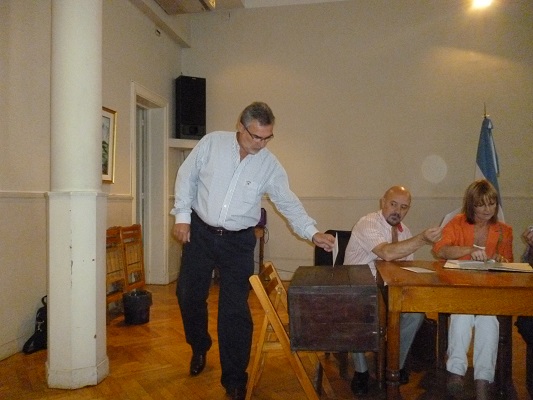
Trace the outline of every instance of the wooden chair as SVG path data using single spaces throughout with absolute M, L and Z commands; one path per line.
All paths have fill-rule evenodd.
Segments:
M 145 287 L 144 257 L 143 259 L 143 245 L 141 225 L 137 224 L 129 226 L 120 228 L 121 235 L 124 251 L 126 286 L 125 291 L 130 291 L 134 289 Z
M 126 282 L 124 254 L 122 241 L 120 231 L 120 227 L 115 227 L 107 228 L 106 233 L 106 268 L 107 272 L 106 279 L 106 304 L 117 302 L 122 300 L 122 295 L 126 287 Z
M 266 262 L 260 274 L 251 276 L 249 280 L 256 295 L 265 313 L 248 383 L 247 400 L 251 399 L 254 388 L 258 382 L 265 363 L 267 354 L 272 351 L 283 351 L 296 375 L 308 399 L 318 400 L 322 386 L 329 398 L 335 396 L 316 353 L 305 353 L 313 364 L 317 367 L 314 385 L 307 373 L 299 353 L 291 351 L 289 337 L 287 332 L 288 322 L 287 292 L 276 270 L 271 262 Z

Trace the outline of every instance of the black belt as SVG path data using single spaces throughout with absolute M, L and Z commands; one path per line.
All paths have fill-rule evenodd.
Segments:
M 214 227 L 205 223 L 193 210 L 192 214 L 192 218 L 194 219 L 207 229 L 210 232 L 220 236 L 224 235 L 233 234 L 241 234 L 247 232 L 248 232 L 253 228 L 251 227 L 240 230 L 228 230 L 224 228 L 220 227 Z

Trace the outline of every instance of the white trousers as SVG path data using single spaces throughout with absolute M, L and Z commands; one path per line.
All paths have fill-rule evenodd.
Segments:
M 401 370 L 404 366 L 406 358 L 415 336 L 425 317 L 425 313 L 401 313 L 400 318 L 400 352 L 399 356 L 400 360 L 400 368 Z M 355 371 L 360 372 L 366 372 L 368 368 L 367 362 L 365 357 L 365 353 L 353 353 L 352 355 Z
M 467 353 L 470 346 L 472 335 L 472 328 L 475 328 L 474 337 L 473 359 L 474 375 L 474 379 L 481 379 L 493 382 L 494 380 L 499 338 L 499 323 L 496 316 L 453 314 L 450 317 L 450 321 L 448 337 L 448 356 L 446 367 L 449 372 L 463 376 L 465 375 L 468 367 Z

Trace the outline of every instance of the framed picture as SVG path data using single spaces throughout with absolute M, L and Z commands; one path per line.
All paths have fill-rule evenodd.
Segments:
M 114 183 L 115 163 L 116 133 L 116 118 L 117 112 L 103 106 L 102 119 L 102 181 L 106 183 Z

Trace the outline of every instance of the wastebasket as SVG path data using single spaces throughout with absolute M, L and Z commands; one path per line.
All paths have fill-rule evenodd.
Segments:
M 125 323 L 129 325 L 137 325 L 149 322 L 150 311 L 150 307 L 152 304 L 152 295 L 149 291 L 137 289 L 123 294 L 123 301 L 124 309 Z

